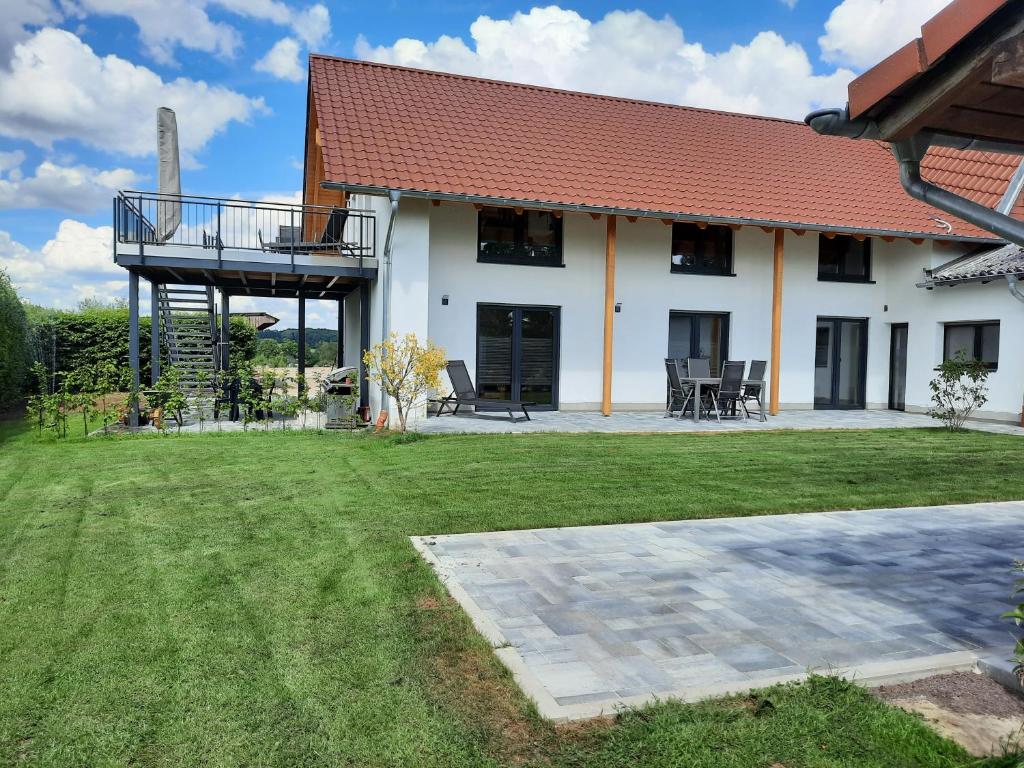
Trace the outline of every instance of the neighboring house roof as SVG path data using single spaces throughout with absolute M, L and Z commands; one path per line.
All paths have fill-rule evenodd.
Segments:
M 1024 249 L 1014 243 L 997 249 L 963 256 L 931 270 L 926 270 L 926 280 L 920 284 L 923 288 L 938 285 L 948 285 L 965 282 L 987 281 L 992 279 L 1013 275 L 1024 277 Z
M 272 326 L 279 322 L 279 318 L 264 312 L 247 312 L 245 313 L 231 313 L 231 315 L 241 317 L 248 324 L 257 330 L 263 330 Z
M 849 89 L 850 118 L 869 118 L 877 123 L 881 137 L 887 140 L 905 139 L 923 130 L 1011 145 L 1024 151 L 1024 112 L 1021 108 L 1022 53 L 1019 41 L 1012 39 L 1024 29 L 1024 0 L 954 0 L 922 26 L 921 35 L 851 82 Z
M 800 122 L 623 99 L 315 55 L 310 58 L 310 95 L 322 145 L 324 178 L 354 191 L 396 189 L 432 197 L 496 202 L 700 220 L 935 238 L 996 239 L 971 224 L 943 216 L 953 228 L 948 233 L 932 208 L 907 196 L 899 184 L 897 164 L 884 144 L 821 136 Z M 925 161 L 925 173 L 973 198 L 988 202 L 1001 196 L 1015 167 L 996 154 L 935 150 Z

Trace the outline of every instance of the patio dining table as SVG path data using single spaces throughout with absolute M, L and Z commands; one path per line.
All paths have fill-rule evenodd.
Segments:
M 722 381 L 722 377 L 680 377 L 680 381 L 683 385 L 688 383 L 694 385 L 694 399 L 695 405 L 693 409 L 694 414 L 693 419 L 694 423 L 699 423 L 700 417 L 701 387 L 719 387 Z M 744 379 L 742 383 L 743 387 L 750 386 L 760 386 L 762 403 L 767 390 L 765 380 L 752 380 Z M 768 421 L 762 404 L 759 415 L 762 422 Z

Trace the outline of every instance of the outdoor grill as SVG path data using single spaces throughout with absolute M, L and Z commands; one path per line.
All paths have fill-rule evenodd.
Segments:
M 351 428 L 360 424 L 356 416 L 355 407 L 353 396 L 358 380 L 359 370 L 355 367 L 344 367 L 333 370 L 322 379 L 321 384 L 325 402 L 326 428 L 330 429 Z

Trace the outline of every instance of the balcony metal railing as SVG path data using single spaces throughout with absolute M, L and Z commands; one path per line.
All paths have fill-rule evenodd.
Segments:
M 297 205 L 184 195 L 169 195 L 149 192 L 121 191 L 114 200 L 114 231 L 118 246 L 128 246 L 142 257 L 156 246 L 172 246 L 202 248 L 214 253 L 219 263 L 223 263 L 225 250 L 257 251 L 278 255 L 294 267 L 296 256 L 320 255 L 357 259 L 359 267 L 363 267 L 363 258 L 375 256 L 376 236 L 376 217 L 370 210 L 309 205 Z

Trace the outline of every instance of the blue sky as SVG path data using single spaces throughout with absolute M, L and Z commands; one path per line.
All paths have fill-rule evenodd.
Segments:
M 818 104 L 840 104 L 850 78 L 912 37 L 923 22 L 945 4 L 945 0 L 697 0 L 632 4 L 610 0 L 543 5 L 512 1 L 335 3 L 297 0 L 0 0 L 0 263 L 26 298 L 50 306 L 73 306 L 83 298 L 124 296 L 126 276 L 110 263 L 110 198 L 116 187 L 155 188 L 155 106 L 175 106 L 182 135 L 184 191 L 195 194 L 282 199 L 294 198 L 300 186 L 306 88 L 305 58 L 309 50 L 620 95 L 797 118 Z M 294 325 L 294 304 L 266 301 L 259 305 Z M 333 323 L 327 308 L 312 308 L 310 323 Z

